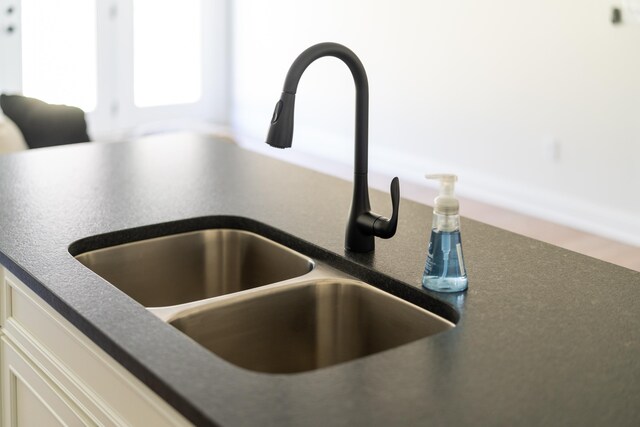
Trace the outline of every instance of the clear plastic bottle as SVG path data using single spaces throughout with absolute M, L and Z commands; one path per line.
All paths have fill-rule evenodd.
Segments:
M 432 229 L 428 250 L 428 254 L 422 280 L 423 287 L 430 290 L 442 292 L 457 292 L 467 290 L 468 282 L 463 256 L 460 229 L 459 202 L 453 195 L 454 186 L 457 179 L 456 175 L 438 174 L 436 175 L 427 175 L 427 179 L 439 179 L 441 184 L 440 193 L 434 202 Z

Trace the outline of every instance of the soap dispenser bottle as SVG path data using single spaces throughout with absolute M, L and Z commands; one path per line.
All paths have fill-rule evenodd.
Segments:
M 442 292 L 455 292 L 467 290 L 468 282 L 463 256 L 460 229 L 459 202 L 454 196 L 454 186 L 457 179 L 457 175 L 443 174 L 426 175 L 426 179 L 438 179 L 440 183 L 440 194 L 434 201 L 433 219 L 431 237 L 428 248 L 428 254 L 422 280 L 423 287 L 430 290 Z

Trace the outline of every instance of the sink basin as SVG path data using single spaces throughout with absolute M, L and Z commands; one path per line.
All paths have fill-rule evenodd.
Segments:
M 363 282 L 326 262 L 312 259 L 254 232 L 234 228 L 234 220 L 239 228 L 254 227 L 271 236 L 278 236 L 266 226 L 245 219 L 217 218 L 203 229 L 124 243 L 132 232 L 89 237 L 73 243 L 68 250 L 77 260 L 144 306 L 153 314 L 219 357 L 241 368 L 264 373 L 289 374 L 315 370 L 351 361 L 400 346 L 454 328 L 454 324 L 448 320 Z M 99 248 L 110 240 L 114 246 Z M 304 247 L 305 242 L 297 241 L 295 247 Z M 151 229 L 144 229 L 147 235 L 153 236 Z
M 241 291 L 301 276 L 311 271 L 315 265 L 310 259 L 269 239 L 247 231 L 232 229 L 208 229 L 143 240 L 91 251 L 76 255 L 76 259 L 116 287 L 146 307 L 162 307 L 176 305 Z
M 213 301 L 209 305 L 196 307 L 176 315 L 169 323 L 204 347 L 231 363 L 249 370 L 271 373 L 293 373 L 313 370 L 349 361 L 389 349 L 453 328 L 454 324 L 425 310 L 362 282 L 348 279 L 325 279 L 269 287 Z

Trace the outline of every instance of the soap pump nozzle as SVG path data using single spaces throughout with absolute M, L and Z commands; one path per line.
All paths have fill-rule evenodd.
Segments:
M 434 201 L 434 212 L 438 214 L 449 215 L 455 215 L 459 213 L 459 202 L 454 196 L 455 183 L 457 180 L 457 176 L 453 174 L 429 174 L 425 176 L 428 179 L 436 179 L 440 181 L 440 192 Z

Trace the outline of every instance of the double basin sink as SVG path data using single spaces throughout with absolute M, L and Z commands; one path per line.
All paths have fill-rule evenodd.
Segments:
M 250 370 L 269 373 L 292 373 L 309 371 L 353 360 L 406 344 L 452 328 L 454 324 L 439 316 L 258 234 L 240 229 L 218 228 L 186 232 L 115 245 L 76 254 L 76 259 L 160 318 L 221 358 L 237 366 Z

